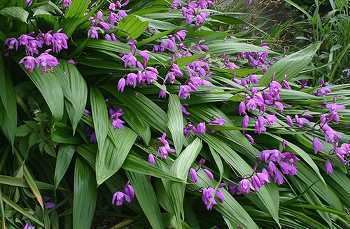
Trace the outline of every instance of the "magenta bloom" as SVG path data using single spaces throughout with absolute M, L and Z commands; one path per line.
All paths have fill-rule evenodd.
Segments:
M 317 138 L 314 138 L 313 143 L 313 149 L 315 153 L 316 153 L 320 152 L 324 150 L 324 147 L 319 138 L 315 137 Z
M 126 196 L 125 200 L 129 203 L 133 201 L 132 200 L 136 197 L 135 196 L 134 188 L 129 184 L 131 183 L 127 183 L 124 188 L 124 192 Z
M 139 54 L 142 58 L 143 60 L 143 64 L 145 68 L 149 60 L 149 54 L 147 50 L 142 50 L 144 51 L 140 51 Z
M 19 45 L 19 41 L 15 38 L 9 38 L 5 40 L 5 44 L 9 50 L 18 50 Z
M 148 157 L 148 163 L 152 164 L 150 165 L 155 165 L 156 163 L 156 159 L 154 155 L 153 154 L 149 154 Z
M 119 191 L 115 193 L 114 194 L 112 200 L 112 204 L 116 205 L 117 206 L 122 206 L 126 200 L 125 197 L 126 199 L 126 194 L 122 193 L 124 192 L 119 192 Z
M 251 186 L 251 182 L 247 179 L 242 179 L 239 184 L 239 185 L 238 189 L 240 193 L 246 194 L 250 192 Z
M 26 223 L 23 228 L 24 229 L 35 229 L 35 226 L 29 223 Z
M 249 121 L 250 119 L 248 115 L 245 115 L 242 120 L 242 128 L 246 129 L 249 125 Z
M 210 121 L 209 123 L 210 125 L 214 125 L 223 126 L 225 123 L 225 119 L 223 118 L 215 118 L 215 119 Z
M 217 190 L 215 195 L 216 199 L 220 202 L 223 203 L 225 199 L 224 193 L 222 191 L 218 190 Z
M 32 4 L 32 0 L 25 0 L 25 3 L 27 7 L 30 7 Z
M 209 179 L 212 180 L 214 179 L 214 175 L 213 174 L 210 170 L 207 169 L 203 169 L 203 170 Z
M 193 130 L 194 133 L 198 135 L 202 135 L 205 134 L 206 130 L 206 126 L 204 122 L 200 122 Z
M 68 49 L 68 43 L 67 45 L 68 37 L 65 33 L 61 33 L 57 32 L 59 33 L 54 33 L 52 36 L 52 41 L 51 39 L 52 45 L 53 52 L 59 53 L 62 49 Z
M 27 71 L 31 72 L 35 69 L 37 65 L 37 60 L 33 57 L 31 56 L 27 56 L 23 58 L 19 61 L 20 65 L 21 63 Z
M 72 1 L 73 0 L 63 0 L 63 7 L 66 8 L 67 8 L 71 5 Z
M 126 84 L 126 80 L 123 78 L 122 78 L 118 81 L 117 90 L 120 92 L 124 92 Z
M 124 123 L 125 123 L 121 118 L 122 115 L 124 114 L 122 109 L 120 108 L 110 108 L 109 111 L 110 118 L 112 122 L 112 126 L 115 128 L 119 129 L 124 127 Z
M 249 134 L 245 134 L 245 136 L 247 139 L 251 144 L 255 144 L 254 138 L 250 135 Z
M 327 174 L 329 174 L 329 175 L 333 173 L 333 166 L 331 161 L 329 160 L 327 160 L 325 164 L 325 167 L 324 167 Z
M 263 185 L 263 183 L 262 183 L 257 175 L 254 175 L 251 179 L 252 188 L 256 191 L 259 191 Z
M 191 168 L 189 172 L 190 179 L 192 183 L 197 183 L 198 179 L 198 176 L 196 170 L 193 168 Z
M 203 202 L 206 206 L 207 210 L 211 210 L 217 203 L 215 199 L 216 191 L 214 188 L 208 187 L 209 188 L 204 188 L 202 192 L 202 200 Z
M 98 39 L 99 37 L 98 31 L 102 29 L 101 28 L 93 26 L 88 30 L 88 38 L 93 39 Z
M 56 67 L 59 63 L 57 58 L 53 56 L 48 53 L 45 52 L 40 55 L 40 56 L 36 58 L 38 64 L 42 71 L 45 72 L 49 71 Z

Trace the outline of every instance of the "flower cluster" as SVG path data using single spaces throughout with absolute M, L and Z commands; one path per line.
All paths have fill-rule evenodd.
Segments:
M 255 120 L 254 131 L 257 134 L 261 134 L 267 131 L 266 126 L 271 126 L 277 123 L 277 118 L 274 114 L 270 114 L 266 113 L 267 108 L 275 108 L 280 111 L 284 111 L 284 105 L 281 101 L 280 94 L 283 85 L 289 85 L 287 81 L 282 85 L 276 81 L 271 81 L 269 86 L 261 91 L 254 87 L 251 88 L 249 92 L 244 101 L 239 104 L 239 115 L 243 116 L 242 123 L 242 128 L 245 129 L 249 126 L 249 123 L 253 115 Z M 246 78 L 241 80 L 241 83 L 244 82 L 244 84 L 253 84 L 258 81 L 255 75 L 251 75 Z M 251 141 L 251 136 L 246 134 L 247 138 Z
M 121 58 L 124 63 L 124 68 L 135 68 L 139 69 L 137 73 L 130 73 L 125 77 L 121 78 L 118 82 L 117 88 L 119 92 L 124 92 L 126 86 L 135 88 L 136 86 L 149 85 L 156 81 L 158 78 L 158 74 L 159 74 L 157 69 L 152 67 L 147 67 L 149 59 L 149 55 L 147 50 L 140 51 L 138 54 L 142 59 L 142 63 L 135 57 L 136 49 L 135 41 L 129 42 L 131 51 L 132 52 L 124 54 Z
M 247 60 L 249 65 L 255 68 L 258 68 L 264 71 L 266 71 L 270 64 L 269 65 L 268 58 L 268 53 L 269 47 L 265 44 L 264 43 L 261 47 L 265 49 L 264 51 L 256 52 L 244 52 L 240 53 L 239 57 Z
M 121 8 L 125 7 L 128 3 L 128 0 L 124 0 L 126 1 L 116 1 L 109 4 L 109 15 L 105 17 L 102 11 L 98 11 L 95 17 L 91 17 L 90 19 L 90 23 L 91 25 L 89 30 L 88 31 L 88 38 L 95 39 L 99 39 L 99 32 L 103 34 L 104 34 L 104 39 L 110 41 L 117 41 L 117 37 L 115 35 L 112 31 L 115 26 L 125 17 L 127 16 L 127 12 Z
M 196 125 L 194 125 L 190 122 L 185 126 L 184 131 L 184 135 L 187 137 L 192 133 L 196 135 L 202 135 L 206 133 L 207 129 L 206 124 L 205 122 L 201 122 Z M 208 124 L 212 126 L 223 126 L 225 123 L 225 119 L 221 117 L 217 118 L 215 118 L 209 121 Z
M 169 153 L 174 153 L 175 151 L 172 147 L 171 149 L 169 142 L 168 142 L 166 133 L 163 133 L 161 137 L 158 138 L 158 139 L 161 144 L 161 145 L 158 149 L 158 153 L 161 159 L 166 159 L 168 157 Z M 149 162 L 151 163 L 150 160 Z
M 172 9 L 177 9 L 181 8 L 182 14 L 188 24 L 192 25 L 193 24 L 197 26 L 201 26 L 202 25 L 208 20 L 209 16 L 208 8 L 213 6 L 215 1 L 211 0 L 200 0 L 190 1 L 186 4 L 182 5 L 180 0 L 173 0 L 172 5 Z
M 115 192 L 112 199 L 112 204 L 118 206 L 122 206 L 125 202 L 130 203 L 132 202 L 135 197 L 135 195 L 134 188 L 130 185 L 129 181 L 125 186 L 124 188 L 124 192 L 120 191 Z
M 202 200 L 205 205 L 207 210 L 211 210 L 216 204 L 217 206 L 217 201 L 223 203 L 225 198 L 223 193 L 222 190 L 219 189 L 215 189 L 211 187 L 207 187 L 209 188 L 204 188 L 202 191 Z
M 210 74 L 208 61 L 207 62 L 203 60 L 197 60 L 187 65 L 186 68 L 189 77 L 186 83 L 186 84 L 181 85 L 179 91 L 179 97 L 183 99 L 185 99 L 189 98 L 191 94 L 199 89 L 199 87 L 204 86 L 209 86 L 211 85 L 209 81 L 207 80 Z
M 124 114 L 122 109 L 120 108 L 110 108 L 109 110 L 109 114 L 112 124 L 113 127 L 119 129 L 124 127 L 124 123 L 125 123 L 121 118 L 122 115 Z
M 60 31 L 56 32 L 50 31 L 46 33 L 39 33 L 36 37 L 34 33 L 21 35 L 18 39 L 16 38 L 9 38 L 5 40 L 5 45 L 9 51 L 12 50 L 18 51 L 21 46 L 25 49 L 26 56 L 21 59 L 19 63 L 23 65 L 27 71 L 32 72 L 36 67 L 40 67 L 42 71 L 46 72 L 51 70 L 59 64 L 59 60 L 48 52 L 60 53 L 63 50 L 68 49 L 68 36 L 64 33 Z M 40 54 L 40 49 L 44 48 L 47 50 L 41 53 Z
M 187 31 L 185 30 L 179 30 L 181 31 L 177 31 L 174 35 L 170 35 L 166 38 L 161 40 L 159 44 L 153 46 L 153 51 L 156 52 L 163 52 L 167 51 L 171 52 L 175 52 L 179 49 L 183 48 L 182 43 L 185 39 L 187 34 Z M 176 43 L 179 42 L 179 44 Z
M 278 150 L 275 149 L 271 150 L 265 150 L 260 153 L 260 160 L 267 166 L 260 171 L 262 172 L 256 172 L 249 178 L 245 178 L 240 181 L 239 184 L 231 184 L 229 187 L 229 191 L 233 194 L 239 195 L 251 193 L 249 192 L 253 191 L 258 191 L 265 185 L 271 182 L 273 182 L 279 185 L 283 184 L 285 181 L 284 175 L 295 176 L 297 173 L 297 169 L 296 164 L 299 159 L 293 154 L 289 152 L 281 152 Z

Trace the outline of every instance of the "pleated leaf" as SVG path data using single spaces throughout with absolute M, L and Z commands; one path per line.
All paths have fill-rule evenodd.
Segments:
M 93 172 L 90 168 L 85 162 L 78 158 L 76 161 L 74 175 L 74 183 L 73 206 L 73 229 L 82 229 L 91 228 L 91 226 L 94 215 L 95 210 L 97 193 L 95 176 Z
M 147 218 L 152 228 L 157 229 L 161 229 L 165 228 L 160 211 L 157 197 L 155 192 L 149 179 L 144 175 L 139 174 L 130 172 L 128 172 L 127 175 L 131 183 L 134 188 L 136 197 L 138 202 Z
M 131 39 L 136 39 L 143 34 L 143 32 L 147 29 L 149 22 L 146 21 L 141 19 L 140 17 L 134 15 L 130 15 L 126 17 L 118 24 L 118 29 L 123 31 L 127 33 Z
M 38 68 L 31 73 L 26 72 L 30 78 L 41 93 L 43 97 L 48 105 L 54 118 L 58 120 L 61 120 L 63 115 L 64 109 L 64 97 L 62 88 L 60 82 L 55 75 L 51 72 L 45 72 L 47 73 L 42 72 Z
M 74 132 L 83 114 L 84 110 L 86 106 L 88 90 L 87 85 L 84 79 L 81 75 L 77 68 L 72 64 L 70 64 L 65 61 L 61 61 L 59 68 L 55 70 L 58 73 L 58 77 L 62 85 L 63 92 L 66 99 L 65 105 L 70 119 L 73 127 L 73 132 Z
M 197 157 L 202 147 L 202 143 L 200 139 L 196 138 L 189 146 L 187 146 L 174 162 L 170 170 L 171 175 L 185 181 L 187 180 L 188 173 L 193 163 Z M 172 205 L 176 220 L 176 225 L 180 225 L 182 220 L 184 216 L 183 203 L 186 185 L 180 183 L 168 182 L 167 187 L 169 194 L 170 201 Z
M 176 95 L 172 95 L 172 93 L 169 97 L 168 114 L 168 128 L 171 134 L 175 147 L 177 153 L 181 152 L 185 139 L 183 131 L 184 125 L 183 115 L 182 113 L 181 104 L 178 96 Z
M 102 94 L 99 90 L 95 88 L 91 88 L 90 93 L 90 100 L 92 112 L 92 117 L 95 130 L 96 137 L 98 145 L 99 151 L 102 151 L 104 146 L 105 141 L 107 136 L 109 125 L 110 127 L 106 103 Z
M 67 145 L 68 146 L 63 146 L 59 148 L 57 155 L 55 171 L 54 179 L 55 187 L 57 188 L 60 182 L 64 176 L 70 164 L 75 151 L 75 149 L 73 146 Z
M 292 54 L 285 57 L 280 60 L 274 64 L 272 66 L 259 81 L 259 85 L 266 85 L 273 79 L 279 81 L 283 80 L 286 75 L 290 79 L 291 79 L 299 74 L 303 69 L 309 65 L 320 46 L 322 43 L 314 43 L 304 49 Z
M 105 142 L 102 150 L 99 150 L 96 163 L 96 172 L 97 184 L 100 185 L 110 177 L 116 173 L 122 166 L 129 152 L 135 141 L 137 136 L 131 129 L 126 127 L 119 129 L 110 129 L 110 135 Z
M 16 93 L 14 87 L 12 83 L 11 78 L 8 71 L 5 69 L 3 57 L 0 54 L 0 95 L 3 111 L 2 117 L 0 123 L 4 135 L 8 138 L 9 142 L 13 145 L 16 133 L 17 123 L 17 114 Z

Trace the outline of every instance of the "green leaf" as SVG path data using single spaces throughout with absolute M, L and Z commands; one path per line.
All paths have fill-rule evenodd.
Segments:
M 55 119 L 60 120 L 61 120 L 63 115 L 64 109 L 64 97 L 62 88 L 60 83 L 56 76 L 51 72 L 45 72 L 47 73 L 42 72 L 37 68 L 31 73 L 27 72 L 30 78 L 41 93 L 49 107 Z
M 236 40 L 215 40 L 208 44 L 209 52 L 213 54 L 233 54 L 241 52 L 254 52 L 269 51 L 261 47 L 250 44 L 237 42 Z
M 222 157 L 224 161 L 230 165 L 234 169 L 243 177 L 249 176 L 253 173 L 253 169 L 232 149 L 225 143 L 214 136 L 205 135 L 201 137 L 210 147 L 213 150 Z M 260 191 L 255 194 L 258 196 L 259 205 L 264 207 L 264 210 L 267 209 L 276 222 L 279 223 L 278 211 L 279 213 L 278 203 L 275 203 L 271 195 L 268 191 L 267 187 L 263 187 Z
M 55 171 L 54 179 L 55 187 L 57 188 L 61 180 L 65 174 L 71 162 L 72 158 L 74 154 L 75 149 L 73 146 L 67 145 L 68 146 L 63 146 L 59 148 L 57 155 Z
M 148 145 L 151 139 L 151 133 L 150 126 L 141 119 L 133 112 L 132 112 L 128 109 L 124 109 L 124 113 L 123 118 L 128 124 L 143 140 L 146 145 Z
M 1 10 L 0 11 L 0 15 L 2 15 L 6 17 L 11 17 L 22 22 L 27 23 L 28 18 L 29 14 L 27 11 L 20 7 L 7 7 Z
M 3 113 L 2 122 L 0 121 L 1 128 L 11 144 L 12 146 L 14 143 L 14 139 L 16 134 L 17 122 L 17 110 L 16 97 L 16 93 L 11 81 L 9 73 L 5 68 L 3 57 L 0 54 L 0 96 L 2 104 L 3 109 L 4 109 Z
M 135 39 L 142 35 L 147 28 L 149 23 L 147 21 L 143 20 L 139 17 L 134 15 L 130 15 L 126 17 L 118 24 L 118 27 L 116 28 L 125 32 L 129 35 L 130 38 Z
M 169 98 L 168 113 L 168 127 L 172 137 L 175 147 L 177 153 L 180 153 L 185 140 L 184 133 L 183 134 L 184 123 L 181 105 L 179 98 L 177 95 L 170 94 Z
M 121 95 L 117 97 L 117 99 L 123 102 L 125 106 L 126 106 L 133 112 L 137 115 L 138 118 L 143 120 L 151 126 L 161 132 L 163 132 L 166 130 L 167 116 L 165 112 L 156 104 L 151 100 L 142 94 L 138 93 L 135 94 L 137 95 Z
M 127 175 L 131 183 L 134 188 L 137 200 L 141 207 L 148 220 L 153 228 L 157 229 L 161 229 L 165 228 L 164 224 L 163 223 L 162 218 L 159 207 L 157 197 L 149 179 L 144 175 L 139 174 L 130 172 L 128 172 Z
M 73 131 L 74 133 L 77 126 L 83 114 L 86 104 L 88 91 L 87 85 L 84 79 L 79 72 L 75 65 L 67 63 L 66 61 L 61 61 L 60 66 L 55 70 L 59 74 L 58 77 L 62 85 L 64 95 L 66 99 L 66 106 L 67 112 L 72 123 Z
M 90 168 L 85 162 L 78 158 L 75 165 L 74 179 L 73 214 L 73 229 L 82 229 L 91 228 L 92 221 L 94 216 L 97 194 L 96 185 L 96 181 L 94 173 L 92 172 Z
M 88 7 L 90 3 L 90 0 L 73 0 L 66 13 L 65 14 L 65 18 L 74 18 L 83 17 L 86 12 Z
M 273 64 L 261 79 L 260 78 L 259 85 L 266 85 L 273 79 L 279 81 L 283 80 L 286 75 L 290 79 L 296 76 L 306 67 L 307 67 L 312 60 L 314 55 L 315 55 L 321 44 L 322 43 L 314 43 L 306 48 L 285 57 Z
M 101 92 L 96 88 L 91 88 L 90 93 L 90 100 L 92 112 L 92 116 L 95 130 L 96 137 L 98 145 L 99 151 L 103 151 L 105 142 L 110 124 L 109 123 L 109 119 L 107 110 L 107 106 L 105 102 L 104 98 Z
M 37 200 L 41 207 L 42 208 L 44 208 L 44 204 L 42 196 L 37 185 L 34 180 L 34 179 L 25 165 L 23 166 L 24 170 L 24 176 L 25 180 L 27 183 L 30 189 Z
M 180 154 L 171 167 L 170 171 L 171 175 L 185 181 L 187 180 L 188 173 L 193 163 L 197 157 L 202 147 L 202 143 L 200 139 L 196 138 L 190 145 L 186 147 L 184 151 Z M 184 199 L 185 189 L 186 185 L 181 183 L 167 182 L 167 188 L 169 193 L 169 197 L 175 216 L 177 225 L 180 225 L 184 217 L 183 203 Z
M 111 129 L 109 137 L 105 141 L 103 149 L 99 150 L 96 162 L 96 172 L 97 184 L 100 185 L 115 173 L 121 168 L 129 152 L 135 141 L 137 136 L 131 129 L 126 127 L 119 129 Z
M 18 205 L 10 199 L 3 195 L 2 194 L 2 199 L 4 202 L 4 203 L 18 212 L 29 219 L 33 222 L 37 224 L 42 227 L 44 227 L 44 224 L 39 220 L 32 215 L 32 213 L 30 213 Z
M 233 197 L 232 197 L 230 193 L 224 189 L 221 190 L 223 193 L 225 198 L 223 203 L 219 203 L 214 207 L 216 211 L 217 211 L 223 215 L 232 225 L 240 225 L 250 229 L 251 228 L 258 228 L 258 227 L 254 221 L 241 204 Z M 215 185 L 213 181 L 210 181 L 202 169 L 201 168 L 198 172 L 198 174 L 199 180 L 196 185 L 200 188 L 214 187 Z

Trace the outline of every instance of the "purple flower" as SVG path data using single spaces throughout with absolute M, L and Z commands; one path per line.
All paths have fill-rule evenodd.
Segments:
M 172 65 L 169 71 L 166 76 L 165 81 L 167 81 L 171 83 L 171 84 L 175 83 L 176 78 L 179 78 L 183 76 L 183 74 L 178 65 L 176 64 L 172 64 Z
M 189 172 L 190 179 L 192 183 L 197 183 L 198 179 L 198 176 L 196 170 L 193 168 L 191 168 Z
M 224 193 L 222 191 L 218 190 L 217 189 L 215 196 L 219 202 L 223 203 L 225 199 Z
M 266 133 L 266 127 L 264 126 L 268 123 L 266 123 L 266 119 L 262 116 L 258 116 L 258 118 L 256 122 L 254 127 L 255 133 L 260 134 L 264 133 L 265 131 Z
M 297 174 L 297 170 L 295 165 L 294 164 L 283 161 L 281 161 L 280 163 L 279 161 L 279 166 L 281 170 L 282 173 L 286 175 L 290 175 L 293 176 Z
M 204 122 L 200 122 L 194 129 L 193 127 L 193 132 L 198 135 L 202 135 L 205 134 L 206 130 L 206 126 Z
M 135 195 L 134 188 L 129 184 L 131 183 L 127 183 L 124 188 L 124 192 L 126 196 L 125 195 L 125 199 L 128 203 L 132 202 L 135 197 Z
M 181 105 L 181 110 L 183 114 L 183 115 L 188 116 L 190 116 L 190 114 L 186 105 Z
M 139 54 L 142 58 L 143 60 L 143 64 L 145 68 L 149 60 L 149 54 L 147 50 L 142 50 L 144 51 L 140 51 Z
M 160 98 L 166 98 L 167 95 L 165 90 L 161 89 L 160 90 L 158 96 Z
M 117 39 L 115 35 L 116 34 L 110 33 L 112 34 L 105 34 L 105 40 L 110 41 L 117 41 Z
M 12 49 L 18 50 L 19 45 L 19 41 L 15 38 L 9 38 L 5 40 L 5 44 L 9 50 L 14 50 Z
M 254 138 L 250 135 L 249 134 L 245 134 L 245 136 L 247 139 L 251 144 L 255 144 Z
M 181 5 L 181 0 L 173 0 L 171 6 L 173 9 L 176 9 L 180 7 Z
M 179 97 L 182 99 L 186 99 L 191 96 L 190 95 L 190 94 L 192 91 L 191 87 L 187 85 L 181 85 L 180 88 L 179 93 Z
M 329 160 L 327 160 L 325 164 L 325 167 L 324 167 L 327 174 L 329 174 L 329 175 L 333 173 L 333 166 L 331 161 Z
M 72 1 L 73 0 L 63 0 L 63 7 L 66 8 L 67 8 L 71 5 Z
M 225 119 L 223 118 L 216 118 L 213 120 L 209 121 L 210 126 L 211 125 L 215 125 L 222 126 L 225 124 Z
M 158 153 L 162 159 L 166 159 L 168 157 L 169 153 L 171 153 L 175 152 L 175 150 L 171 148 L 169 143 L 166 137 L 166 133 L 163 133 L 161 137 L 159 138 L 158 139 L 162 145 L 158 149 Z
M 215 199 L 216 191 L 214 188 L 210 187 L 206 188 L 205 187 L 202 191 L 202 200 L 203 202 L 206 206 L 207 210 L 211 210 L 217 203 Z
M 188 123 L 184 129 L 184 134 L 187 138 L 189 136 L 192 131 L 193 131 L 195 127 L 190 123 Z
M 24 229 L 35 229 L 35 226 L 29 223 L 26 223 L 23 228 Z
M 124 61 L 124 66 L 125 68 L 130 67 L 139 67 L 143 68 L 142 67 L 141 63 L 138 62 L 135 56 L 131 53 L 126 53 L 128 54 L 124 54 L 121 59 L 122 59 L 123 63 Z
M 126 83 L 126 80 L 123 78 L 122 78 L 118 81 L 117 90 L 120 92 L 124 92 L 125 87 Z
M 124 121 L 121 119 L 120 118 L 123 114 L 123 110 L 120 108 L 110 108 L 109 111 L 110 118 L 112 122 L 112 126 L 115 128 L 119 129 L 124 127 Z
M 65 33 L 61 33 L 57 32 L 59 33 L 54 33 L 52 36 L 52 41 L 51 39 L 53 51 L 57 53 L 61 51 L 63 49 L 68 49 L 68 43 L 67 45 L 68 37 Z
M 131 86 L 135 88 L 137 84 L 137 78 L 138 78 L 137 74 L 133 73 L 129 73 L 126 78 L 126 84 L 127 86 Z
M 292 127 L 293 125 L 293 120 L 288 114 L 286 117 L 286 121 L 289 126 Z
M 180 42 L 185 40 L 187 33 L 187 31 L 185 30 L 181 30 L 177 32 L 176 32 L 175 36 Z
M 309 123 L 309 120 L 305 119 L 307 118 L 299 117 L 299 115 L 295 115 L 295 121 L 298 127 L 302 128 L 303 126 Z
M 250 119 L 248 115 L 245 115 L 242 120 L 242 128 L 246 129 L 249 125 L 249 121 Z
M 240 101 L 239 108 L 239 114 L 242 115 L 246 115 L 246 106 L 244 101 L 242 101 L 241 103 Z
M 27 56 L 23 58 L 19 61 L 20 65 L 21 63 L 27 71 L 31 72 L 35 69 L 37 64 L 37 60 L 33 57 L 31 56 Z
M 274 174 L 274 182 L 279 185 L 282 185 L 285 181 L 285 180 L 281 172 L 277 169 Z
M 207 169 L 203 169 L 203 170 L 209 179 L 212 180 L 214 179 L 214 175 L 213 174 L 210 170 Z
M 286 79 L 282 81 L 282 88 L 286 89 L 291 90 L 291 86 L 290 86 L 288 81 Z
M 324 147 L 319 138 L 315 137 L 317 138 L 314 138 L 313 143 L 313 147 L 314 153 L 316 153 L 320 152 L 324 150 Z
M 102 29 L 101 28 L 93 26 L 88 30 L 88 38 L 93 39 L 98 39 L 99 37 L 98 31 Z
M 126 200 L 125 197 L 126 199 L 126 194 L 122 193 L 124 192 L 119 192 L 119 191 L 115 193 L 114 194 L 112 200 L 112 204 L 116 205 L 117 206 L 122 206 Z
M 46 52 L 45 52 L 36 58 L 36 60 L 39 66 L 43 72 L 47 72 L 51 70 L 56 67 L 59 63 L 56 57 L 53 56 Z
M 261 184 L 264 185 L 270 182 L 269 175 L 268 171 L 265 169 L 263 169 L 262 172 L 256 174 L 256 175 L 259 179 Z
M 330 93 L 331 93 L 331 91 L 330 87 L 326 86 L 324 87 L 322 87 L 317 90 L 315 94 L 315 95 L 320 96 L 324 96 Z
M 32 0 L 25 0 L 25 3 L 27 7 L 30 7 L 32 4 Z
M 242 179 L 239 184 L 239 185 L 238 189 L 240 193 L 246 194 L 250 192 L 251 184 L 251 182 L 247 179 Z
M 258 176 L 256 175 L 254 175 L 251 179 L 251 183 L 252 187 L 255 191 L 259 191 L 263 185 L 260 180 Z
M 152 67 L 147 67 L 143 72 L 143 76 L 144 80 L 147 84 L 151 84 L 155 81 L 156 81 L 158 77 L 158 73 L 159 74 L 157 69 Z
M 150 165 L 155 165 L 156 163 L 156 159 L 154 155 L 153 154 L 149 154 L 148 157 L 148 163 L 152 164 Z
M 335 143 L 339 141 L 340 140 L 340 136 L 339 133 L 338 133 L 331 128 L 326 122 L 321 128 L 325 135 L 326 141 L 330 143 Z
M 266 123 L 269 125 L 273 125 L 273 124 L 277 123 L 277 117 L 275 115 L 265 114 Z

